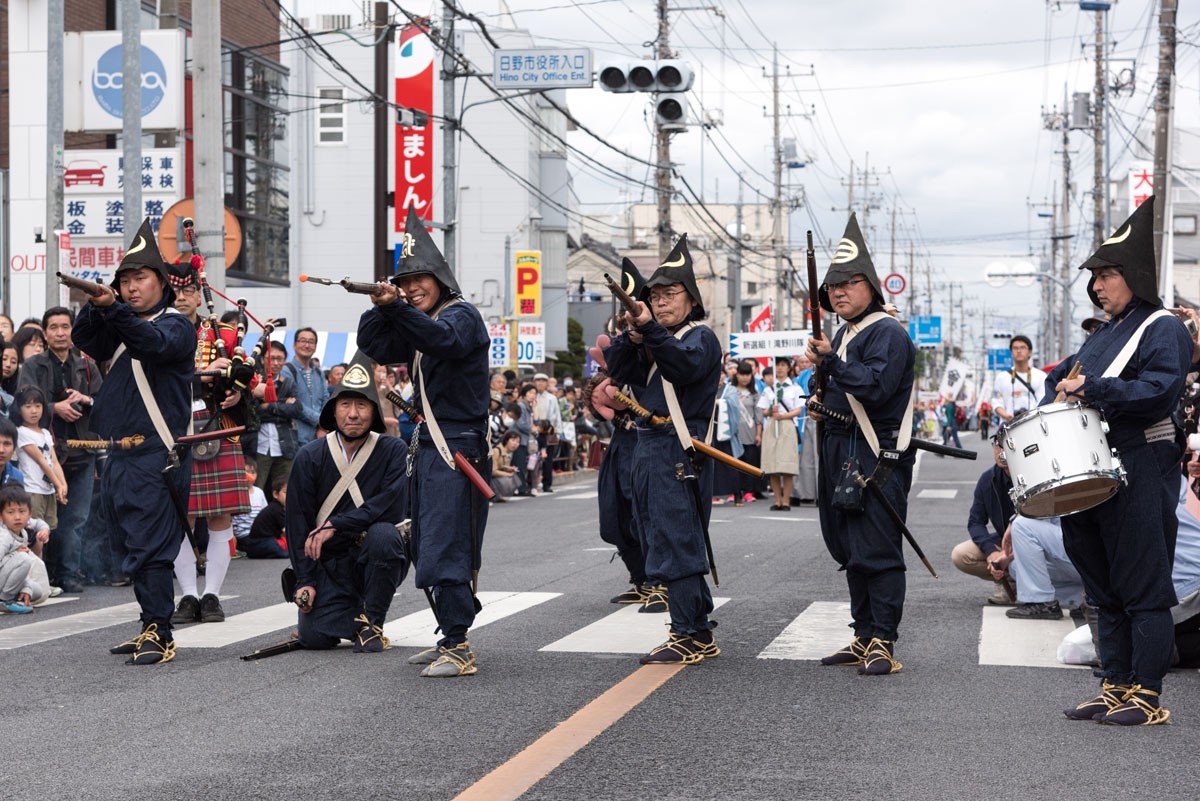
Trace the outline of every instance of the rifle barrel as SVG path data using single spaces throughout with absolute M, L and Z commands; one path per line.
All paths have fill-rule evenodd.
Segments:
M 338 280 L 323 278 L 303 274 L 298 277 L 301 282 L 309 282 L 329 286 L 336 285 L 340 285 L 348 292 L 356 294 L 360 294 L 373 295 L 378 293 L 379 289 L 378 285 L 373 283 L 357 282 L 351 281 L 348 277 Z
M 635 301 L 623 288 L 606 273 L 603 276 L 609 290 L 618 300 L 630 315 L 635 315 L 637 312 Z
M 59 272 L 55 273 L 61 284 L 78 289 L 92 297 L 98 297 L 104 294 L 107 288 L 100 284 L 82 279 Z

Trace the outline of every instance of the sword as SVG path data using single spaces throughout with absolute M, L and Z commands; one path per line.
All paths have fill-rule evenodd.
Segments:
M 883 493 L 879 484 L 887 481 L 903 453 L 895 450 L 881 450 L 876 469 L 869 479 L 857 471 L 851 476 L 858 486 L 869 490 L 873 497 L 878 501 L 901 532 L 919 558 L 934 578 L 939 578 L 903 519 Z
M 915 449 L 931 452 L 936 454 L 971 460 L 976 460 L 978 456 L 976 452 L 965 449 L 959 449 L 920 439 L 910 439 L 909 450 Z M 852 425 L 856 423 L 855 418 L 851 415 L 833 409 L 814 399 L 810 399 L 807 404 L 810 410 L 825 417 L 842 423 L 846 425 Z
M 699 522 L 701 526 L 710 572 L 712 573 L 714 586 L 719 587 L 719 578 L 715 562 L 714 552 L 711 542 L 709 530 L 704 516 L 703 503 L 700 493 L 698 477 L 691 471 L 686 471 L 684 463 L 677 463 L 675 467 L 676 471 L 676 479 L 689 484 L 691 493 L 696 506 Z M 689 454 L 688 463 L 691 459 Z

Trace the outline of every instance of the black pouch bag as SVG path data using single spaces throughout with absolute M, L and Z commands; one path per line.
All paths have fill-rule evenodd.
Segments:
M 864 506 L 864 488 L 858 485 L 854 479 L 855 475 L 861 473 L 861 466 L 856 456 L 849 456 L 843 465 L 836 484 L 831 502 L 831 506 L 849 514 L 859 514 L 863 512 Z

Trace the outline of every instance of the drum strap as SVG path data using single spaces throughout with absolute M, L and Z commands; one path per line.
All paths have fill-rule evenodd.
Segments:
M 857 422 L 874 455 L 878 457 L 881 450 L 877 434 L 862 404 L 851 393 L 845 393 Z M 849 342 L 867 327 L 882 320 L 896 320 L 884 312 L 874 312 L 857 323 L 849 323 L 838 352 L 838 357 L 844 360 Z M 914 381 L 908 404 L 902 418 L 896 446 L 897 451 L 905 451 L 909 447 L 916 394 L 916 385 Z
M 1160 308 L 1152 314 L 1143 322 L 1104 372 L 1102 377 L 1109 378 L 1119 377 L 1132 358 L 1147 328 L 1155 321 L 1164 317 L 1172 316 L 1170 312 Z

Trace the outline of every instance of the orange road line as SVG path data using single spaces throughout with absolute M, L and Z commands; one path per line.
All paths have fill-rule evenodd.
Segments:
M 635 707 L 685 666 L 681 665 L 668 666 L 648 665 L 642 667 L 589 703 L 506 762 L 499 766 L 457 796 L 453 801 L 514 801 Z

